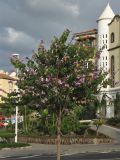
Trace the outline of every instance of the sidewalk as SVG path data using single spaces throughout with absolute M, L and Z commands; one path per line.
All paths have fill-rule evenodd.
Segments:
M 120 143 L 120 129 L 115 128 L 110 126 L 104 125 L 100 126 L 100 128 L 98 130 L 99 132 L 104 134 L 114 139 L 116 142 Z M 90 127 L 93 129 L 96 129 L 96 127 L 94 126 Z
M 120 144 L 101 144 L 97 145 L 93 144 L 75 144 L 71 145 L 61 145 L 61 155 L 70 155 L 80 153 L 89 153 L 98 152 L 100 153 L 107 152 L 120 151 Z M 22 149 L 16 148 L 18 149 L 8 149 L 0 150 L 0 158 L 4 157 L 15 156 L 35 155 L 50 154 L 50 155 L 52 154 L 56 154 L 56 145 L 52 145 L 38 144 L 31 144 L 31 147 L 26 148 Z

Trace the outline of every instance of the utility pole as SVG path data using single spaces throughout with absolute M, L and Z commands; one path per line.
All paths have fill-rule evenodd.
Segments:
M 15 120 L 15 143 L 19 142 L 18 141 L 18 106 L 16 104 L 16 108 L 15 111 L 16 109 Z M 19 59 L 19 54 L 12 54 L 12 57 Z M 16 69 L 16 76 L 18 79 L 18 69 Z M 18 91 L 18 86 L 16 86 L 16 94 Z

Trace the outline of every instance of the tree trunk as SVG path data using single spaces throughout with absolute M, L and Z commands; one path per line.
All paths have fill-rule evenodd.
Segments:
M 25 105 L 25 130 L 27 133 L 27 116 L 26 111 L 27 109 Z
M 98 137 L 99 133 L 98 134 L 99 125 L 97 125 L 96 128 L 96 137 Z
M 52 122 L 53 124 L 53 129 L 55 126 L 55 117 L 53 112 Z
M 61 110 L 60 110 L 57 117 L 57 160 L 60 160 L 60 151 L 61 137 Z

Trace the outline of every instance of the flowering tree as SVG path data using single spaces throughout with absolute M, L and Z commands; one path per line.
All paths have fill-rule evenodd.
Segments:
M 66 43 L 70 32 L 67 30 L 58 38 L 54 38 L 49 49 L 47 51 L 44 47 L 43 43 L 41 43 L 37 53 L 33 53 L 32 58 L 26 58 L 25 62 L 16 58 L 17 57 L 12 57 L 11 61 L 14 66 L 19 69 L 18 78 L 19 76 L 18 85 L 22 102 L 33 108 L 37 110 L 41 108 L 43 109 L 47 108 L 50 113 L 55 113 L 57 120 L 56 126 L 57 128 L 57 160 L 60 160 L 60 145 L 61 123 L 62 118 L 65 112 L 71 110 L 75 107 L 79 107 L 82 103 L 86 103 L 94 100 L 95 99 L 94 95 L 99 93 L 100 87 L 107 84 L 107 80 L 104 80 L 107 74 L 97 70 L 96 63 L 99 57 L 99 52 L 95 58 L 95 54 L 94 49 L 89 46 L 88 43 L 79 45 L 77 44 Z

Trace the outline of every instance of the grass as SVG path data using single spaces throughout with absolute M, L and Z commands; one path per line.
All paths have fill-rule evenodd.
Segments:
M 12 143 L 0 142 L 0 149 L 5 148 L 16 148 L 23 147 L 30 146 L 30 144 L 21 143 L 17 143 L 13 142 Z

